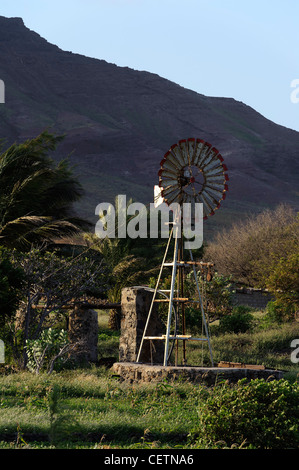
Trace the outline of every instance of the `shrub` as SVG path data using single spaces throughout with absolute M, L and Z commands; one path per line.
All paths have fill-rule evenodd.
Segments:
M 254 319 L 253 315 L 250 312 L 251 308 L 244 306 L 237 306 L 239 307 L 234 307 L 231 314 L 222 317 L 219 322 L 220 330 L 226 333 L 244 333 L 252 327 Z
M 299 252 L 280 259 L 278 263 L 276 263 L 266 281 L 266 284 L 269 291 L 274 293 L 276 298 L 276 302 L 269 306 L 270 310 L 274 308 L 278 314 L 279 310 L 279 319 L 289 320 L 294 318 L 294 315 L 299 307 L 299 272 L 298 268 L 299 264 Z
M 20 299 L 20 291 L 22 284 L 24 281 L 24 275 L 22 269 L 13 266 L 9 258 L 10 256 L 10 252 L 2 247 L 0 247 L 0 327 L 3 327 L 14 315 L 17 309 Z
M 281 302 L 277 301 L 272 301 L 267 304 L 265 319 L 267 323 L 277 323 L 281 324 L 285 318 L 286 316 L 286 308 Z
M 204 260 L 213 261 L 219 273 L 228 276 L 232 276 L 233 280 L 253 287 L 257 286 L 263 288 L 267 287 L 267 281 L 273 270 L 281 258 L 287 259 L 298 253 L 299 230 L 299 219 L 295 211 L 291 208 L 285 205 L 281 205 L 273 210 L 267 210 L 255 216 L 250 217 L 233 225 L 230 229 L 220 232 L 216 235 L 215 240 L 205 249 Z M 281 289 L 281 284 L 285 284 L 286 277 L 280 276 L 275 282 L 276 288 Z M 292 266 L 296 258 L 292 258 L 290 262 Z
M 200 309 L 192 307 L 187 307 L 185 311 L 186 323 L 188 330 L 189 331 L 193 334 L 198 334 L 201 332 L 202 328 L 202 314 Z
M 227 385 L 216 387 L 210 391 L 208 396 L 200 408 L 200 427 L 201 437 L 213 442 L 224 441 L 227 446 L 231 446 L 275 449 L 282 448 L 299 448 L 299 410 L 298 406 L 299 392 L 299 383 L 292 384 L 285 380 L 274 380 L 268 382 L 262 379 L 251 380 L 248 384 L 244 378 L 236 385 L 231 387 Z
M 106 290 L 106 269 L 101 261 L 97 257 L 86 255 L 67 258 L 55 251 L 46 251 L 32 247 L 29 252 L 22 253 L 14 250 L 11 257 L 13 267 L 23 269 L 24 281 L 21 291 L 22 299 L 18 314 L 18 321 L 11 336 L 22 335 L 22 347 L 15 348 L 15 358 L 26 367 L 27 357 L 25 345 L 27 340 L 38 339 L 42 331 L 50 324 L 55 326 L 65 320 L 66 312 L 62 307 L 80 301 L 92 291 L 94 295 L 100 296 Z M 16 338 L 11 338 L 14 343 Z
M 42 369 L 46 367 L 49 373 L 52 372 L 54 366 L 54 362 L 61 358 L 69 350 L 68 345 L 67 331 L 50 328 L 42 332 L 39 339 L 26 340 L 26 347 L 28 358 L 27 366 L 30 371 L 38 374 Z
M 232 299 L 233 291 L 231 287 L 231 281 L 230 277 L 223 276 L 215 272 L 210 282 L 206 281 L 205 277 L 199 271 L 197 274 L 199 287 L 205 312 L 208 316 L 210 321 L 213 321 L 218 318 L 231 312 L 232 308 Z M 189 273 L 186 277 L 185 284 L 185 292 L 188 297 L 196 299 L 198 298 L 198 293 L 197 291 L 193 273 Z

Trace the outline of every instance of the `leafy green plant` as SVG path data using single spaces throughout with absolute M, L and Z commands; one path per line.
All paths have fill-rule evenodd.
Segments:
M 253 326 L 254 318 L 250 312 L 251 308 L 244 306 L 238 306 L 234 307 L 231 314 L 221 317 L 219 323 L 220 328 L 222 332 L 235 333 L 244 333 L 249 330 Z
M 57 145 L 64 138 L 60 136 L 55 136 L 45 131 L 37 137 L 20 144 L 14 144 L 0 155 L 0 183 L 1 187 L 0 200 L 0 228 L 1 244 L 9 248 L 28 249 L 33 242 L 38 243 L 76 234 L 91 226 L 87 222 L 74 215 L 72 205 L 79 200 L 83 192 L 82 186 L 72 173 L 67 160 L 63 160 L 58 163 L 47 155 L 51 151 L 55 151 Z
M 266 308 L 265 322 L 268 324 L 273 324 L 277 323 L 280 324 L 282 323 L 284 318 L 285 318 L 285 306 L 280 303 L 282 302 L 276 301 L 269 301 Z
M 26 347 L 28 359 L 27 366 L 30 371 L 38 374 L 43 368 L 47 368 L 49 374 L 53 371 L 55 362 L 69 351 L 69 344 L 66 331 L 50 328 L 43 331 L 38 339 L 26 340 Z
M 206 396 L 200 406 L 199 412 L 200 424 L 200 436 L 214 443 L 221 441 L 230 447 L 234 446 L 275 449 L 280 448 L 299 448 L 299 410 L 298 406 L 299 392 L 299 383 L 292 384 L 283 379 L 268 382 L 262 379 L 256 379 L 247 383 L 245 378 L 233 386 L 223 385 L 204 392 Z
M 216 272 L 213 275 L 212 279 L 209 283 L 199 271 L 197 274 L 200 291 L 204 308 L 211 322 L 231 312 L 232 306 L 232 298 L 233 292 L 230 277 L 221 275 Z M 191 297 L 198 298 L 198 294 L 196 288 L 193 273 L 189 273 L 186 277 L 186 294 Z
M 271 319 L 277 322 L 288 321 L 294 319 L 294 316 L 299 307 L 299 272 L 298 268 L 299 264 L 299 253 L 295 253 L 279 260 L 274 266 L 266 281 L 267 288 L 274 294 L 276 299 L 274 302 L 270 302 L 267 307 L 269 319 Z
M 193 334 L 198 334 L 201 332 L 202 328 L 202 314 L 200 309 L 192 307 L 187 307 L 185 310 L 186 322 L 187 327 L 188 325 L 188 331 L 189 331 Z

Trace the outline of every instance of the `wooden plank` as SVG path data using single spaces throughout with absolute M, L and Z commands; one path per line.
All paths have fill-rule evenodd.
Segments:
M 222 361 L 218 363 L 218 367 L 221 368 L 244 368 L 256 370 L 264 370 L 265 368 L 265 366 L 261 365 L 255 365 L 242 363 Z
M 85 309 L 102 309 L 100 310 L 109 309 L 117 309 L 121 308 L 121 303 L 102 303 L 104 304 L 99 303 L 95 303 L 91 304 L 87 303 L 79 304 L 81 303 L 77 303 L 75 304 L 70 304 L 59 307 L 57 307 L 57 309 L 61 310 L 69 310 L 74 309 L 76 305 L 80 308 Z M 45 305 L 32 305 L 31 307 L 34 309 L 41 309 L 45 308 Z

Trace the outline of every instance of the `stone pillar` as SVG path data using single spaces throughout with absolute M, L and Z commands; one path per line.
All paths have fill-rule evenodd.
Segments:
M 121 307 L 121 333 L 119 347 L 119 362 L 136 362 L 139 349 L 152 299 L 153 293 L 141 287 L 139 288 L 126 288 L 122 290 Z M 144 340 L 142 351 L 139 362 L 151 364 L 163 364 L 164 348 L 164 341 L 160 340 Z M 160 336 L 165 333 L 166 329 L 162 323 L 158 315 L 158 307 L 155 303 L 147 331 L 147 336 Z
M 83 309 L 78 306 L 76 306 L 74 310 L 69 313 L 69 323 L 68 327 L 69 341 L 76 346 L 75 347 L 72 354 L 77 361 L 84 362 L 96 362 L 98 359 L 98 315 L 95 310 L 87 309 Z

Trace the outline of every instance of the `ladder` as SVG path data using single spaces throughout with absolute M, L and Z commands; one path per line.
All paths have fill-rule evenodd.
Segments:
M 208 343 L 209 351 L 212 367 L 214 367 L 212 352 L 208 328 L 200 291 L 196 270 L 196 266 L 209 263 L 194 262 L 192 251 L 193 250 L 189 249 L 190 257 L 191 261 L 185 262 L 183 259 L 183 237 L 178 237 L 179 225 L 173 221 L 165 252 L 156 283 L 155 288 L 149 290 L 153 291 L 153 295 L 143 333 L 136 361 L 139 362 L 142 349 L 145 340 L 160 340 L 165 341 L 163 366 L 167 366 L 172 351 L 170 351 L 170 341 L 177 344 L 176 363 L 177 366 L 178 348 L 178 341 L 183 341 L 183 365 L 186 365 L 186 341 L 202 341 Z M 200 307 L 205 335 L 204 337 L 196 338 L 185 334 L 186 330 L 185 317 L 185 305 L 188 303 L 198 303 Z M 168 313 L 167 318 L 166 333 L 159 336 L 147 336 L 147 331 L 154 303 L 168 303 Z M 184 297 L 184 270 L 187 268 L 192 268 L 197 292 L 198 296 L 198 300 L 194 300 Z M 172 269 L 170 290 L 159 289 L 162 273 L 165 266 Z M 174 247 L 173 260 L 167 263 L 166 260 L 172 238 L 174 238 Z M 179 308 L 181 310 L 182 334 L 177 334 L 178 312 Z M 174 314 L 175 328 L 174 334 L 171 334 L 171 324 Z M 158 294 L 162 294 L 163 299 L 157 298 Z M 177 280 L 177 289 L 174 288 Z

